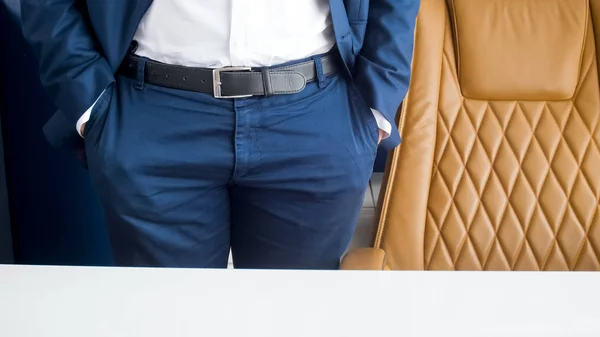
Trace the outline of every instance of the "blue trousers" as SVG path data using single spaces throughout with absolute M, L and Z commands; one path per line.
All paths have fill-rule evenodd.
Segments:
M 171 89 L 145 84 L 142 79 L 118 78 L 97 103 L 86 126 L 85 142 L 90 176 L 104 208 L 115 264 L 122 266 L 194 267 L 226 268 L 230 247 L 237 268 L 335 269 L 353 234 L 376 154 L 378 130 L 374 117 L 355 87 L 342 76 L 336 75 L 309 84 L 300 94 L 240 99 L 217 99 L 208 94 Z

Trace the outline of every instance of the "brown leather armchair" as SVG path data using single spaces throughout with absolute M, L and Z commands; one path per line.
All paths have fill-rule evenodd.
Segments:
M 374 247 L 352 251 L 343 259 L 342 269 L 461 270 L 600 270 L 600 89 L 598 61 L 600 54 L 600 0 L 423 0 L 417 23 L 412 80 L 398 122 L 404 142 L 389 155 L 378 206 L 379 220 Z

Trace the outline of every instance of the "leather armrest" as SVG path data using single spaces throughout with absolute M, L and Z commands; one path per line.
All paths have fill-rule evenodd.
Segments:
M 383 270 L 387 269 L 385 265 L 386 260 L 384 250 L 377 248 L 358 248 L 347 253 L 342 260 L 340 267 L 340 270 Z

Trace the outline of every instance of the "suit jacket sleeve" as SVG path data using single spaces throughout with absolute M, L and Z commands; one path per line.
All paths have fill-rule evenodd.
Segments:
M 79 118 L 94 102 L 105 88 L 114 80 L 114 76 L 106 60 L 98 51 L 97 43 L 91 30 L 85 0 L 21 0 L 21 7 L 22 29 L 24 36 L 31 46 L 34 53 L 39 62 L 40 77 L 42 85 L 55 105 L 61 110 L 73 126 Z
M 381 112 L 387 120 L 393 123 L 396 112 L 407 92 L 410 79 L 415 24 L 420 2 L 419 0 L 371 0 L 369 10 L 367 25 L 363 47 L 357 57 L 354 75 L 356 85 L 365 98 L 369 106 Z

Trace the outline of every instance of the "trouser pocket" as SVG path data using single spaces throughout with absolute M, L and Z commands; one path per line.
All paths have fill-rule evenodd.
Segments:
M 99 131 L 103 128 L 104 122 L 110 106 L 114 92 L 115 83 L 113 82 L 108 86 L 96 102 L 91 110 L 89 120 L 86 122 L 84 130 L 84 138 L 88 143 L 88 140 L 95 140 L 98 136 Z

